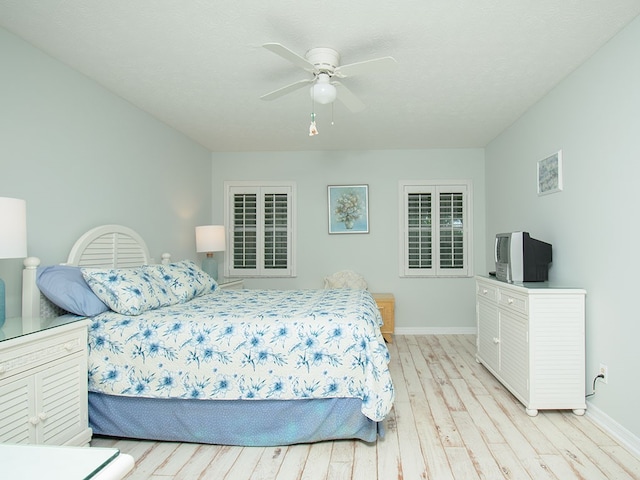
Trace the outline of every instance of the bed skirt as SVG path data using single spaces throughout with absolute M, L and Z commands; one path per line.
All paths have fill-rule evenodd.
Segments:
M 361 411 L 362 400 L 353 398 L 336 398 L 293 400 L 193 400 L 122 397 L 89 392 L 89 423 L 95 435 L 153 440 L 246 446 L 274 446 L 342 439 L 358 439 L 368 442 L 375 442 L 378 435 L 384 436 L 383 422 L 376 422 L 364 416 Z

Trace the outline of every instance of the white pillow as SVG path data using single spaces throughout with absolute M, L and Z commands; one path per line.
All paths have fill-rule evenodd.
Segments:
M 165 265 L 148 265 L 144 267 L 146 272 L 152 275 L 169 288 L 182 304 L 200 295 L 214 291 L 217 287 L 217 283 L 212 277 L 202 270 L 192 261 L 187 260 Z
M 343 288 L 352 289 L 361 289 L 366 290 L 368 287 L 367 283 L 361 275 L 351 270 L 345 270 L 334 273 L 333 275 L 324 278 L 324 289 L 339 289 Z
M 154 276 L 145 271 L 144 267 L 138 268 L 110 269 L 103 269 L 81 268 L 82 275 L 89 286 L 100 299 L 115 312 L 127 315 L 138 315 L 148 310 L 178 303 L 180 301 L 167 285 L 162 283 Z

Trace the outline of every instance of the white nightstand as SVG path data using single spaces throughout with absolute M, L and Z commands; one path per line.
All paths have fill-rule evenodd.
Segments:
M 87 445 L 91 441 L 92 432 L 88 425 L 87 380 L 87 331 L 88 319 L 64 318 L 47 320 L 11 318 L 0 330 L 0 424 L 0 443 L 64 445 L 81 446 Z
M 223 289 L 244 289 L 244 279 L 240 278 L 223 278 L 218 281 L 218 288 Z

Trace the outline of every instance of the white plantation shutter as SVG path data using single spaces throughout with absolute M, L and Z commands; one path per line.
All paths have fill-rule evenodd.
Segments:
M 465 236 L 464 225 L 465 221 L 464 208 L 464 194 L 459 191 L 453 192 L 439 192 L 439 229 L 440 257 L 439 266 L 442 269 L 459 270 L 465 269 Z
M 251 182 L 225 182 L 227 216 L 225 222 L 228 231 L 229 243 L 228 250 L 230 254 L 225 257 L 225 276 L 295 276 L 293 257 L 294 245 L 294 201 L 295 185 L 286 183 L 268 184 L 264 185 Z
M 407 265 L 409 269 L 427 269 L 432 267 L 432 230 L 431 226 L 432 212 L 432 191 L 425 191 L 423 192 L 413 192 L 407 193 L 407 206 L 406 210 L 407 220 Z
M 265 237 L 264 260 L 264 269 L 286 269 L 288 265 L 289 237 L 288 209 L 289 199 L 288 194 L 282 193 L 265 193 L 264 197 L 265 211 L 264 232 Z
M 232 233 L 231 246 L 230 250 L 231 252 L 234 269 L 256 270 L 257 266 L 257 231 L 258 227 L 257 200 L 258 198 L 257 193 L 233 193 L 233 223 L 230 229 Z
M 469 265 L 471 229 L 469 202 L 470 202 L 470 182 L 400 182 L 401 206 L 401 267 L 400 276 L 468 276 L 470 271 Z

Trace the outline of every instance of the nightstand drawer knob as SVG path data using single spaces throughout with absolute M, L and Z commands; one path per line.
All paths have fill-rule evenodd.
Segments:
M 493 338 L 493 343 L 496 344 L 500 343 L 500 339 L 496 337 Z
M 35 417 L 30 417 L 29 422 L 29 423 L 33 425 L 37 425 L 40 421 L 40 419 L 38 417 L 34 416 Z
M 78 342 L 72 341 L 65 343 L 64 346 L 65 350 L 70 351 L 74 349 L 76 347 L 77 343 Z

